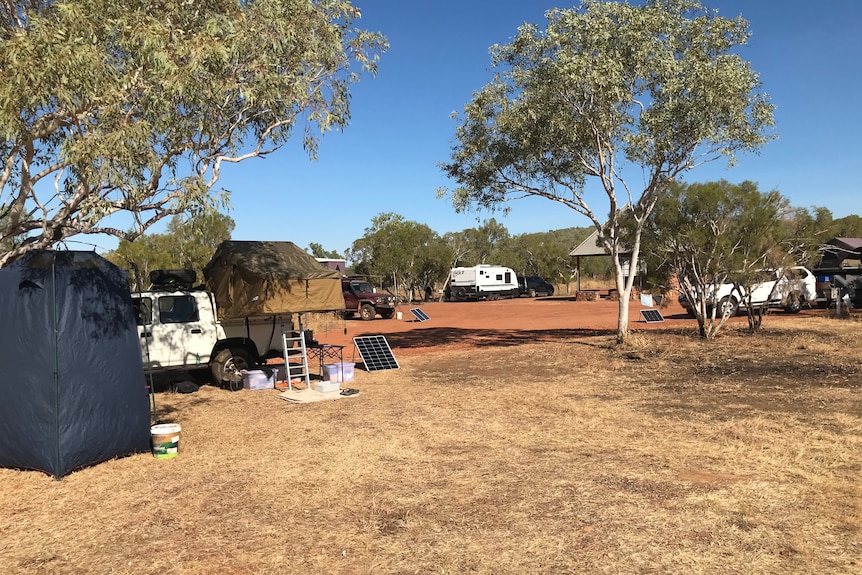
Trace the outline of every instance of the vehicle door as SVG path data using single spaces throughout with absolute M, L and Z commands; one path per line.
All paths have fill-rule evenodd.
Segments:
M 784 300 L 785 297 L 795 292 L 802 294 L 804 300 L 809 302 L 816 301 L 816 281 L 812 273 L 802 267 L 794 267 L 786 270 L 786 274 L 778 280 L 778 284 L 775 291 L 774 300 Z
M 342 286 L 343 292 L 343 296 L 345 303 L 345 309 L 349 311 L 355 311 L 359 309 L 359 300 L 351 288 L 351 284 L 348 282 L 343 282 Z
M 791 285 L 794 291 L 799 291 L 807 302 L 814 302 L 817 298 L 817 284 L 815 276 L 807 269 L 803 267 L 797 267 L 787 271 L 789 276 L 792 280 Z
M 152 340 L 153 304 L 154 297 L 147 295 L 133 295 L 132 302 L 141 348 L 142 360 L 145 368 L 150 367 L 150 352 Z
M 141 338 L 145 365 L 155 368 L 204 365 L 208 363 L 212 348 L 217 338 L 217 334 L 214 319 L 210 313 L 203 313 L 194 294 L 177 292 L 170 294 L 159 294 L 147 299 L 149 310 L 142 315 L 144 320 L 149 320 L 149 324 L 139 325 L 139 334 Z
M 755 279 L 756 283 L 752 286 L 750 302 L 754 306 L 765 303 L 771 299 L 778 299 L 782 298 L 778 291 L 776 284 L 779 272 L 772 270 L 758 272 Z

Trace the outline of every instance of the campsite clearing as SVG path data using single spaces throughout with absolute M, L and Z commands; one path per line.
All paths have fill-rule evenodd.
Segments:
M 338 345 L 378 327 L 384 329 L 401 368 L 371 373 L 358 368 L 349 386 L 362 391 L 355 399 L 295 405 L 279 398 L 280 389 L 230 392 L 207 386 L 193 394 L 159 393 L 156 398 L 161 420 L 182 423 L 179 457 L 162 461 L 144 453 L 82 469 L 57 482 L 42 473 L 0 469 L 0 572 L 28 574 L 144 574 L 277 573 L 390 574 L 415 573 L 534 574 L 615 573 L 714 574 L 846 574 L 862 570 L 862 378 L 860 321 L 827 319 L 823 311 L 769 315 L 760 334 L 750 336 L 737 318 L 715 343 L 699 342 L 693 322 L 672 309 L 663 309 L 664 323 L 631 322 L 635 330 L 626 346 L 614 347 L 614 302 L 556 302 L 528 300 L 422 305 L 431 319 L 420 323 L 393 320 L 355 321 L 314 334 L 322 341 Z M 546 318 L 547 326 L 511 327 L 510 318 Z M 446 305 L 464 321 L 447 318 Z M 604 314 L 612 323 L 594 323 Z

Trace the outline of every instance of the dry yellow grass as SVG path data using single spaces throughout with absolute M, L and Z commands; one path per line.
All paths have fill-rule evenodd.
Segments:
M 206 386 L 194 394 L 159 393 L 156 400 L 161 420 L 181 423 L 180 457 L 168 461 L 141 454 L 77 471 L 58 482 L 37 472 L 0 469 L 0 574 L 351 574 L 732 574 L 845 574 L 862 572 L 862 408 L 859 321 L 812 319 L 772 323 L 758 336 L 730 329 L 717 343 L 704 344 L 688 333 L 667 330 L 636 333 L 628 345 L 615 349 L 610 336 L 580 337 L 564 341 L 399 357 L 400 370 L 356 373 L 357 397 L 304 405 L 285 403 L 274 390 L 229 392 Z

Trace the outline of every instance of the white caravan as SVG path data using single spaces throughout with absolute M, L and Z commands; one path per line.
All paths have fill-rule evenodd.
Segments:
M 449 301 L 460 301 L 486 299 L 493 300 L 518 297 L 519 289 L 515 272 L 510 268 L 483 264 L 471 267 L 457 267 L 451 269 L 447 291 Z

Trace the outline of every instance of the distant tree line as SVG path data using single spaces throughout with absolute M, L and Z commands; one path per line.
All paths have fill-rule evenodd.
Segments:
M 452 267 L 490 264 L 511 267 L 518 275 L 540 275 L 566 292 L 578 279 L 576 263 L 569 253 L 595 231 L 592 226 L 511 235 L 505 225 L 492 218 L 485 220 L 478 227 L 439 234 L 426 225 L 390 212 L 374 216 L 370 225 L 345 253 L 327 249 L 319 243 L 310 242 L 306 250 L 317 258 L 345 258 L 348 273 L 369 275 L 380 286 L 411 295 L 423 294 L 425 286 L 441 288 Z M 643 273 L 639 280 L 642 289 L 662 293 L 671 287 L 671 277 L 680 270 L 671 263 L 681 255 L 682 245 L 673 243 L 670 238 L 679 237 L 687 224 L 706 233 L 709 228 L 702 220 L 684 221 L 686 214 L 680 208 L 681 197 L 700 197 L 702 217 L 721 224 L 723 242 L 739 244 L 741 230 L 747 226 L 748 236 L 761 233 L 752 219 L 753 206 L 773 205 L 765 200 L 776 193 L 762 194 L 750 183 L 732 185 L 725 182 L 689 185 L 681 184 L 657 207 L 644 242 Z M 174 217 L 164 233 L 144 234 L 133 242 L 123 241 L 105 257 L 122 268 L 132 270 L 133 287 L 137 288 L 134 267 L 139 270 L 143 289 L 148 287 L 148 273 L 155 269 L 194 268 L 202 282 L 202 271 L 221 241 L 230 239 L 235 223 L 228 215 L 210 213 L 188 218 Z M 835 220 L 827 208 L 800 209 L 791 207 L 779 196 L 773 200 L 782 209 L 771 211 L 758 225 L 768 227 L 773 219 L 780 219 L 779 233 L 769 235 L 766 245 L 779 247 L 797 263 L 811 267 L 816 264 L 817 250 L 826 241 L 835 237 L 862 237 L 862 217 L 854 215 Z M 611 280 L 615 271 L 610 256 L 583 258 L 580 268 L 581 280 Z M 713 257 L 712 266 L 739 269 L 728 256 Z M 749 193 L 748 204 L 739 199 L 740 189 Z M 736 206 L 735 210 L 719 210 L 718 204 Z M 302 245 L 301 238 L 282 238 Z M 695 210 L 692 199 L 686 209 Z M 713 205 L 705 200 L 712 193 Z M 744 243 L 755 245 L 747 238 Z
M 355 240 L 345 253 L 329 250 L 315 241 L 308 244 L 307 251 L 317 258 L 345 258 L 350 273 L 369 275 L 380 286 L 410 294 L 423 292 L 425 286 L 442 287 L 452 267 L 490 264 L 506 266 L 523 275 L 539 275 L 558 285 L 567 286 L 578 277 L 569 252 L 592 232 L 590 227 L 572 228 L 516 235 L 511 235 L 506 227 L 492 218 L 477 227 L 440 235 L 425 224 L 406 220 L 403 216 L 393 213 L 382 213 L 374 218 L 362 237 Z M 178 215 L 170 222 L 165 232 L 144 234 L 133 242 L 122 240 L 116 249 L 106 253 L 105 257 L 120 267 L 131 271 L 132 288 L 138 287 L 135 269 L 139 270 L 141 287 L 147 289 L 149 273 L 156 269 L 194 269 L 202 282 L 202 271 L 221 242 L 230 238 L 235 224 L 231 217 L 221 214 L 204 214 L 196 217 L 183 218 Z M 589 258 L 580 266 L 583 278 L 606 279 L 610 277 L 612 265 L 609 257 Z M 301 238 L 282 238 L 301 245 Z
M 488 264 L 510 267 L 519 275 L 538 275 L 557 285 L 568 286 L 577 276 L 573 260 L 568 254 L 593 231 L 590 227 L 564 229 L 516 235 L 511 235 L 505 226 L 493 218 L 486 220 L 478 227 L 440 235 L 424 224 L 406 220 L 398 214 L 382 213 L 375 217 L 363 236 L 355 241 L 345 255 L 353 272 L 378 278 L 380 285 L 405 291 L 410 296 L 423 293 L 425 286 L 440 287 L 445 283 L 451 268 Z M 582 277 L 609 279 L 613 266 L 609 257 L 590 258 L 581 267 Z

